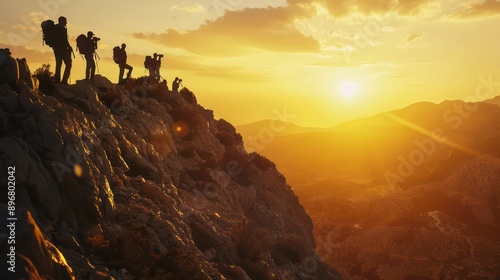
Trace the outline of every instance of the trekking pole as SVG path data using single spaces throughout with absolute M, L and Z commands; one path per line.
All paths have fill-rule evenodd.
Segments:
M 100 58 L 97 52 L 95 51 L 94 53 L 98 60 L 99 59 L 100 61 Z

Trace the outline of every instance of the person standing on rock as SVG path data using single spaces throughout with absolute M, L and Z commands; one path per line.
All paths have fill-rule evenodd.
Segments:
M 154 81 L 157 83 L 159 83 L 160 79 L 160 74 L 159 70 L 161 66 L 161 59 L 163 58 L 163 54 L 159 54 L 155 53 L 153 54 L 154 66 L 154 71 L 153 69 L 154 75 Z
M 96 64 L 94 59 L 94 55 L 95 51 L 97 48 L 97 41 L 101 39 L 94 37 L 94 33 L 90 30 L 87 34 L 87 42 L 88 46 L 84 55 L 85 56 L 86 64 L 86 70 L 85 72 L 86 76 L 85 80 L 93 80 L 95 75 Z
M 177 77 L 176 77 L 173 82 L 172 85 L 172 91 L 175 92 L 179 92 L 179 87 L 181 86 L 182 80 Z
M 125 81 L 131 77 L 131 73 L 133 69 L 133 67 L 127 64 L 127 55 L 125 50 L 126 46 L 126 45 L 124 42 L 119 50 L 117 60 L 118 58 L 118 63 L 120 71 L 119 74 L 119 84 L 123 84 Z M 123 79 L 124 71 L 126 69 L 128 70 L 126 79 Z
M 58 83 L 67 84 L 69 78 L 72 65 L 72 59 L 71 55 L 73 50 L 68 40 L 67 23 L 67 19 L 61 15 L 58 20 L 58 24 L 54 25 L 54 44 L 52 48 L 54 52 L 56 62 L 56 66 L 54 78 L 54 82 Z M 60 80 L 62 63 L 63 61 L 65 65 L 65 70 L 63 76 L 62 81 Z

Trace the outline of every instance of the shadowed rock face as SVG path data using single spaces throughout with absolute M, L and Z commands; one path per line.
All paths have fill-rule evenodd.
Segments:
M 29 241 L 36 245 L 27 250 L 17 249 L 19 269 L 34 277 L 51 277 L 55 279 L 133 279 L 139 277 L 158 279 L 337 279 L 338 274 L 320 261 L 315 251 L 311 220 L 273 163 L 257 154 L 249 154 L 244 150 L 241 138 L 229 122 L 214 119 L 212 112 L 196 104 L 196 98 L 190 92 L 172 93 L 163 88 L 129 84 L 104 91 L 88 81 L 73 85 L 54 85 L 50 96 L 21 84 L 17 93 L 5 85 L 0 85 L 0 145 L 1 185 L 7 185 L 7 166 L 16 166 L 16 216 L 27 217 L 23 223 L 31 225 L 31 231 L 18 231 L 17 242 Z M 10 275 L 0 275 L 3 280 Z

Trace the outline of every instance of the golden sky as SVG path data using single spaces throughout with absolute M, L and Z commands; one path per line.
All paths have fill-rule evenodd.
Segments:
M 177 76 L 183 78 L 185 86 L 194 91 L 200 103 L 234 124 L 241 124 L 276 117 L 276 112 L 287 112 L 289 121 L 305 126 L 331 126 L 343 121 L 367 116 L 422 101 L 438 102 L 448 99 L 476 100 L 490 98 L 500 93 L 500 0 L 293 0 L 212 0 L 174 1 L 168 0 L 124 1 L 29 0 L 20 4 L 13 1 L 3 4 L 0 22 L 0 47 L 9 47 L 15 57 L 27 57 L 32 71 L 44 63 L 55 64 L 51 48 L 42 45 L 40 22 L 48 18 L 55 20 L 61 15 L 67 16 L 70 42 L 76 50 L 75 37 L 90 30 L 101 38 L 98 53 L 101 58 L 98 62 L 100 73 L 117 82 L 118 68 L 111 59 L 113 47 L 126 42 L 130 65 L 134 67 L 133 78 L 145 75 L 143 64 L 144 56 L 156 52 L 165 54 L 160 74 L 170 82 Z M 84 77 L 84 60 L 77 54 L 73 67 L 71 82 Z

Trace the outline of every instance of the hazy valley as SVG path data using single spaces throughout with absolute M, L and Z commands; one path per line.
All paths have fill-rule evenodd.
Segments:
M 278 169 L 283 173 L 313 220 L 318 252 L 322 258 L 349 279 L 494 279 L 500 275 L 500 231 L 498 227 L 500 219 L 500 146 L 500 109 L 497 98 L 481 103 L 467 103 L 460 101 L 446 101 L 440 104 L 418 103 L 402 109 L 363 119 L 347 122 L 333 128 L 314 130 L 307 128 L 302 131 L 290 124 L 294 131 L 287 133 L 282 126 L 273 134 L 263 132 L 278 126 L 266 121 L 252 127 L 248 125 L 241 130 L 245 140 L 261 141 L 254 148 L 277 164 Z

